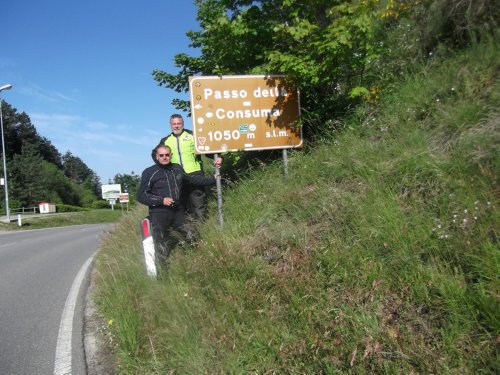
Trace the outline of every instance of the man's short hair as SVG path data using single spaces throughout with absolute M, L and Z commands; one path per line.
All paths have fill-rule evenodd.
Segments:
M 178 114 L 173 114 L 170 116 L 170 120 L 175 119 L 173 118 L 178 118 L 182 120 L 183 122 L 183 118 L 182 115 Z
M 172 152 L 171 147 L 167 145 L 161 143 L 159 144 L 155 147 L 153 151 L 154 151 L 155 154 L 158 153 L 158 149 L 163 148 L 165 148 L 169 150 L 169 152 Z

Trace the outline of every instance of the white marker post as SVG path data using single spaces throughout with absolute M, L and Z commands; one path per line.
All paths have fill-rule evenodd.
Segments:
M 143 245 L 146 267 L 147 272 L 149 276 L 153 277 L 157 277 L 157 270 L 155 262 L 155 254 L 154 241 L 152 235 L 150 222 L 147 217 L 142 219 L 140 224 L 142 237 Z

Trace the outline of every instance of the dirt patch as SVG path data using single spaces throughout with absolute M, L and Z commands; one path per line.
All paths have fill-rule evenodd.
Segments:
M 94 290 L 95 285 L 94 280 L 95 272 L 93 269 L 90 276 L 90 283 L 87 291 L 84 324 L 84 348 L 88 375 L 113 375 L 117 373 L 117 357 L 108 333 L 107 324 L 106 319 L 99 315 L 94 302 Z

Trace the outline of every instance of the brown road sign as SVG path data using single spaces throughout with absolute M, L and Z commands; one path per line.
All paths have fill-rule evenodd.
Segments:
M 302 147 L 302 128 L 297 124 L 300 114 L 299 91 L 287 83 L 284 76 L 250 75 L 252 76 L 195 76 L 189 78 L 190 88 L 191 110 L 193 121 L 193 130 L 195 137 L 196 154 L 213 153 L 242 150 L 280 149 Z

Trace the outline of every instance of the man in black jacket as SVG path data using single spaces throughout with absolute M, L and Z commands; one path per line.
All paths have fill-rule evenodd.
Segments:
M 171 231 L 176 230 L 187 239 L 191 239 L 192 235 L 187 225 L 185 211 L 181 197 L 183 183 L 204 186 L 215 184 L 215 177 L 207 177 L 187 174 L 179 164 L 171 163 L 172 152 L 170 147 L 160 144 L 151 152 L 155 164 L 145 169 L 142 173 L 140 187 L 137 194 L 137 201 L 149 207 L 149 215 L 153 232 L 153 237 L 160 264 L 165 264 L 176 241 Z

